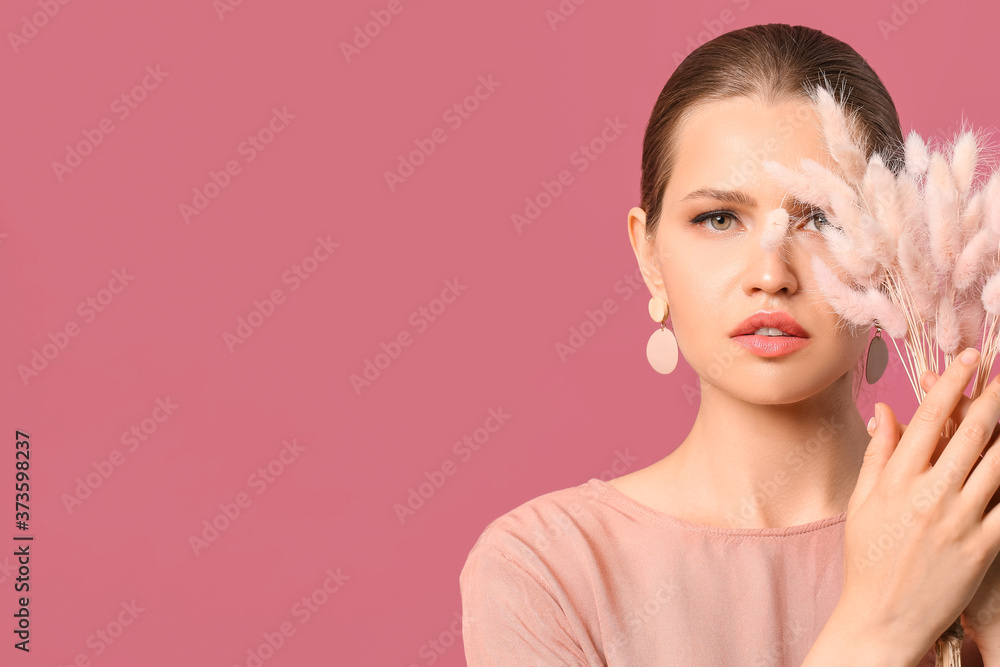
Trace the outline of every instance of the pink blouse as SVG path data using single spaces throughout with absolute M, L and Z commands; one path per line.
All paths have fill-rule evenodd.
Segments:
M 592 478 L 580 485 L 544 494 L 521 505 L 491 522 L 476 541 L 460 574 L 464 647 L 468 666 L 589 666 L 626 667 L 682 665 L 759 667 L 800 665 L 837 604 L 843 584 L 843 540 L 847 512 L 806 524 L 782 528 L 730 529 L 707 526 L 670 516 L 638 503 L 600 479 Z M 981 657 L 968 636 L 963 645 L 963 667 L 982 667 Z M 918 667 L 934 666 L 934 647 L 930 647 Z

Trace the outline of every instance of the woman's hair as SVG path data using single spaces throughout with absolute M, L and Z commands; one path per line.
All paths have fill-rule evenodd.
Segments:
M 664 193 L 677 159 L 677 131 L 683 121 L 702 106 L 716 101 L 744 98 L 764 104 L 800 101 L 809 103 L 816 87 L 823 86 L 832 91 L 856 123 L 868 157 L 877 151 L 894 172 L 901 170 L 904 140 L 896 108 L 884 84 L 865 59 L 846 43 L 810 27 L 773 23 L 746 27 L 722 34 L 698 47 L 684 59 L 670 77 L 659 94 L 644 134 L 640 183 L 641 207 L 646 212 L 646 236 L 653 239 L 659 223 Z M 862 366 L 853 373 L 859 386 Z

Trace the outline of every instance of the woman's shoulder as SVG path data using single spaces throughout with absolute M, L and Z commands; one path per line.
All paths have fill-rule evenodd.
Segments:
M 592 541 L 588 538 L 597 530 L 607 531 L 612 523 L 608 517 L 613 510 L 607 501 L 609 490 L 606 482 L 592 477 L 584 483 L 544 493 L 524 502 L 489 522 L 472 547 L 471 554 L 484 550 L 499 552 L 509 559 L 521 562 L 535 560 L 544 553 L 551 555 L 575 548 L 582 541 Z
M 494 519 L 483 529 L 468 554 L 460 576 L 464 596 L 476 595 L 476 590 L 503 590 L 508 594 L 524 594 L 531 589 L 543 597 L 560 597 L 566 590 L 583 584 L 594 562 L 604 560 L 597 552 L 607 548 L 616 541 L 609 531 L 608 509 L 602 501 L 606 491 L 601 480 L 593 478 L 581 484 L 544 493 L 520 504 Z
M 600 480 L 592 479 L 582 484 L 544 493 L 518 505 L 491 521 L 481 533 L 468 555 L 459 577 L 463 614 L 463 639 L 469 664 L 549 664 L 582 665 L 597 664 L 600 655 L 591 638 L 599 631 L 594 620 L 599 602 L 593 597 L 598 575 L 592 549 L 601 549 L 608 541 L 594 538 L 594 527 L 601 523 L 604 510 L 598 501 L 600 494 L 594 487 Z
M 580 520 L 587 511 L 593 512 L 595 508 L 589 506 L 592 500 L 600 494 L 596 483 L 600 480 L 592 479 L 581 484 L 547 492 L 525 501 L 492 520 L 484 529 L 476 542 L 476 546 L 483 544 L 500 546 L 509 538 L 531 539 L 537 533 L 556 526 L 568 523 L 570 519 Z

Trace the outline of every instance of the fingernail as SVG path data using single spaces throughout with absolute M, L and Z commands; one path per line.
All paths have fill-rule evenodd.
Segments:
M 967 365 L 971 365 L 978 361 L 979 357 L 979 352 L 977 349 L 970 347 L 965 350 L 961 355 L 961 361 Z
M 876 404 L 874 407 L 874 413 L 873 417 L 869 420 L 868 425 L 868 431 L 871 436 L 876 429 L 879 423 L 881 414 L 880 405 Z
M 927 378 L 924 382 L 928 389 L 934 385 L 938 381 L 939 377 L 937 374 L 932 371 L 927 371 Z

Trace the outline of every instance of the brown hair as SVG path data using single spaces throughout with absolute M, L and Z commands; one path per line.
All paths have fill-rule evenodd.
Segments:
M 745 98 L 766 104 L 799 100 L 808 102 L 815 88 L 821 85 L 832 91 L 856 122 L 869 158 L 877 151 L 893 171 L 901 169 L 904 140 L 896 108 L 884 84 L 865 59 L 849 45 L 814 28 L 777 23 L 750 26 L 725 33 L 701 45 L 688 55 L 671 75 L 658 96 L 644 134 L 640 183 L 641 207 L 646 213 L 646 234 L 651 240 L 655 235 L 660 217 L 663 197 L 676 160 L 676 137 L 679 125 L 703 104 L 733 98 Z

